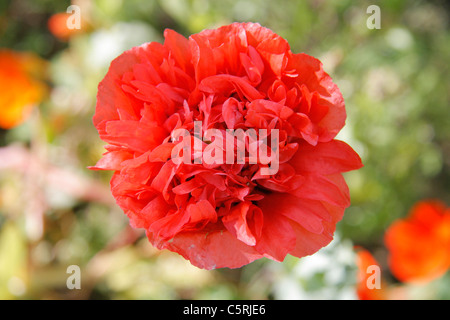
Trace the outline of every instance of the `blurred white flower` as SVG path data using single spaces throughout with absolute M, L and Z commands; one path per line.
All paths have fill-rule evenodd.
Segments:
M 159 39 L 156 32 L 147 24 L 139 22 L 119 22 L 111 27 L 110 29 L 101 29 L 96 31 L 91 35 L 89 40 L 90 46 L 87 53 L 86 60 L 89 66 L 97 70 L 104 68 L 109 66 L 110 62 L 124 51 L 147 42 L 158 41 Z
M 344 241 L 335 236 L 335 238 L 329 245 L 313 255 L 299 259 L 291 269 L 279 270 L 277 281 L 275 281 L 273 289 L 274 298 L 280 300 L 298 300 L 302 299 L 313 300 L 348 300 L 357 298 L 355 289 L 356 279 L 356 256 L 354 252 L 352 243 L 349 241 Z

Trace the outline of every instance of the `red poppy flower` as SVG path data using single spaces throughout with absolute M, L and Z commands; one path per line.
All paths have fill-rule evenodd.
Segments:
M 400 219 L 394 222 L 386 232 L 385 237 L 386 246 L 390 252 L 389 263 L 391 271 L 396 278 L 404 282 L 427 282 L 442 276 L 450 266 L 450 211 L 444 204 L 439 201 L 422 201 L 415 205 L 406 219 Z
M 107 152 L 93 169 L 114 170 L 110 188 L 118 204 L 129 217 L 134 227 L 144 228 L 150 241 L 158 248 L 178 252 L 196 266 L 207 269 L 223 267 L 236 268 L 264 256 L 281 262 L 289 254 L 299 257 L 312 254 L 331 241 L 337 223 L 350 203 L 348 188 L 341 173 L 362 167 L 360 158 L 347 143 L 333 139 L 345 124 L 346 114 L 343 98 L 338 88 L 323 70 L 320 61 L 306 54 L 294 54 L 285 40 L 270 30 L 254 23 L 235 23 L 213 30 L 206 30 L 186 38 L 171 30 L 166 30 L 164 43 L 148 43 L 125 52 L 113 61 L 107 74 L 99 85 L 94 123 L 101 137 L 107 144 Z M 256 130 L 256 141 L 245 141 L 245 163 L 209 163 L 212 154 L 204 156 L 212 141 L 195 137 L 196 123 L 201 123 L 201 130 L 216 129 L 220 134 L 229 129 Z M 276 153 L 279 166 L 274 174 L 263 174 L 269 164 L 261 157 L 252 162 L 249 155 L 253 146 L 261 146 L 263 135 L 261 129 L 270 130 L 269 137 L 276 130 L 279 139 L 267 144 Z M 173 161 L 173 151 L 184 141 L 193 141 L 194 151 L 183 149 L 191 163 Z M 178 128 L 189 134 L 178 141 L 172 138 Z M 195 148 L 197 142 L 205 162 L 198 163 L 199 155 Z M 237 156 L 237 147 L 232 145 L 232 155 Z

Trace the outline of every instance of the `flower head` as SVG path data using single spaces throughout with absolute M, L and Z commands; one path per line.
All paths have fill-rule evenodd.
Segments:
M 427 282 L 442 276 L 450 266 L 450 211 L 444 204 L 439 201 L 433 200 L 418 202 L 411 210 L 407 218 L 398 220 L 393 223 L 386 232 L 385 237 L 386 246 L 390 252 L 389 263 L 391 271 L 396 278 L 404 282 Z
M 45 92 L 45 85 L 37 79 L 42 78 L 45 67 L 45 62 L 38 57 L 30 53 L 21 53 L 6 49 L 0 49 L 0 85 L 1 89 L 0 96 L 0 127 L 4 129 L 10 129 L 22 123 L 28 116 L 34 105 L 40 102 Z
M 349 192 L 341 173 L 362 167 L 361 160 L 349 145 L 333 139 L 344 125 L 346 116 L 343 98 L 338 88 L 323 70 L 320 61 L 308 55 L 292 53 L 286 40 L 256 23 L 234 23 L 214 30 L 206 30 L 186 38 L 171 30 L 166 30 L 164 43 L 147 43 L 125 52 L 113 61 L 107 74 L 99 85 L 94 123 L 102 139 L 108 143 L 106 153 L 93 169 L 114 170 L 110 188 L 118 204 L 128 216 L 133 226 L 145 229 L 149 239 L 156 247 L 177 252 L 197 266 L 208 269 L 222 267 L 237 268 L 263 256 L 280 261 L 288 254 L 300 257 L 312 254 L 331 241 L 337 223 L 350 203 Z M 253 128 L 254 136 L 231 144 L 231 158 L 239 157 L 238 144 L 244 145 L 243 162 L 208 161 L 225 159 L 225 153 L 217 157 L 217 152 L 224 149 L 226 133 L 238 129 L 248 133 Z M 196 136 L 197 123 L 204 133 L 215 128 L 215 138 Z M 267 175 L 268 161 L 276 154 L 278 168 Z M 252 158 L 252 147 L 261 150 L 262 145 L 269 150 L 265 157 L 259 152 Z M 187 161 L 174 161 L 174 151 L 187 157 Z M 182 139 L 174 139 L 174 133 L 180 128 L 186 133 Z

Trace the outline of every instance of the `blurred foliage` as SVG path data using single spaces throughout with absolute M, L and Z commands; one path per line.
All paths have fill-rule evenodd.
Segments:
M 355 279 L 353 245 L 360 245 L 371 250 L 381 264 L 384 276 L 395 284 L 386 264 L 387 254 L 383 244 L 383 232 L 395 219 L 405 216 L 414 202 L 427 198 L 438 198 L 450 204 L 450 119 L 449 114 L 450 62 L 449 4 L 444 1 L 425 1 L 381 0 L 377 1 L 323 0 L 292 1 L 234 0 L 211 1 L 205 0 L 73 0 L 9 0 L 0 2 L 0 47 L 33 52 L 50 61 L 50 93 L 25 123 L 13 129 L 0 131 L 0 229 L 0 299 L 274 299 L 356 299 L 353 288 Z M 288 39 L 293 52 L 305 52 L 320 59 L 343 93 L 348 114 L 347 125 L 337 137 L 348 142 L 362 157 L 365 168 L 345 174 L 352 196 L 352 204 L 338 226 L 338 239 L 315 255 L 301 259 L 289 257 L 281 264 L 263 259 L 237 270 L 199 270 L 174 253 L 157 251 L 148 243 L 143 232 L 130 229 L 125 215 L 118 209 L 109 193 L 110 173 L 88 171 L 86 167 L 95 164 L 103 152 L 103 146 L 92 123 L 97 85 L 105 74 L 111 60 L 128 48 L 150 41 L 162 41 L 162 30 L 171 28 L 186 36 L 206 28 L 214 28 L 235 21 L 255 21 Z M 81 7 L 82 31 L 65 42 L 54 37 L 47 27 L 47 21 L 54 13 L 65 12 L 70 3 Z M 437 281 L 425 286 L 411 288 L 411 298 L 450 299 L 450 288 Z M 82 290 L 67 290 L 67 267 L 72 264 L 81 266 Z M 375 3 L 381 8 L 381 29 L 368 29 L 366 8 Z

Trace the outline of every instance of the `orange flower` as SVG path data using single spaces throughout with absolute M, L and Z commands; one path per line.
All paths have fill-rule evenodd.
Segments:
M 381 282 L 381 276 L 380 274 L 378 279 L 376 272 L 380 272 L 380 268 L 378 263 L 369 251 L 361 248 L 357 248 L 357 261 L 356 263 L 358 268 L 357 283 L 357 287 L 356 289 L 358 298 L 361 300 L 383 300 L 387 298 L 384 288 L 384 283 Z M 381 283 L 377 286 L 374 281 L 380 281 Z
M 61 13 L 57 13 L 51 16 L 48 21 L 47 25 L 50 32 L 57 38 L 62 41 L 68 41 L 73 35 L 81 32 L 81 28 L 68 28 L 68 19 L 70 19 L 73 14 L 63 12 Z
M 34 79 L 38 75 L 42 75 L 45 65 L 44 61 L 32 54 L 26 53 L 19 53 L 5 49 L 0 49 L 0 86 L 1 90 L 0 95 L 0 128 L 9 129 L 18 125 L 26 119 L 31 111 L 34 105 L 40 102 L 45 91 L 45 87 L 43 83 Z
M 442 203 L 438 201 L 423 201 L 415 205 L 406 219 L 400 219 L 392 224 L 387 231 L 385 235 L 385 242 L 390 254 L 389 265 L 394 276 L 401 281 L 406 282 L 427 282 L 442 276 L 450 266 L 450 210 Z

